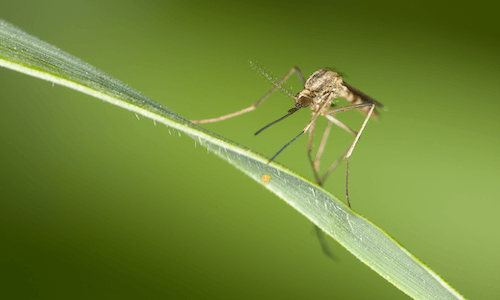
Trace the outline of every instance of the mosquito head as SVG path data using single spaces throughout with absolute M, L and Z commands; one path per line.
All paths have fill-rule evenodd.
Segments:
M 304 89 L 304 90 L 300 92 L 294 97 L 295 99 L 295 106 L 306 107 L 310 105 L 313 101 L 313 96 L 312 96 L 310 91 L 306 89 Z

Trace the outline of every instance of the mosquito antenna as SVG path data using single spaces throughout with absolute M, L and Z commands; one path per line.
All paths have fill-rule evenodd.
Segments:
M 304 131 L 300 131 L 302 132 L 294 138 L 284 146 L 270 159 L 266 165 L 266 166 L 270 164 L 269 163 L 273 161 L 277 156 L 279 154 L 288 146 L 299 137 L 304 133 Z
M 262 74 L 278 88 L 282 90 L 284 92 L 289 96 L 293 98 L 295 97 L 288 91 L 288 90 L 281 86 L 281 85 L 283 82 L 288 76 L 289 75 L 286 76 L 278 82 L 277 82 L 266 72 L 260 67 L 252 62 L 250 60 L 250 64 L 257 70 Z M 304 81 L 304 80 L 301 73 L 299 72 L 300 75 L 299 76 L 301 79 L 303 83 Z M 293 70 L 294 70 L 294 72 L 296 67 L 291 69 L 291 71 Z
M 286 115 L 270 123 L 259 130 L 255 133 L 254 132 L 254 136 L 255 136 L 272 125 L 286 118 L 301 108 L 302 107 L 295 107 L 291 109 L 290 109 Z

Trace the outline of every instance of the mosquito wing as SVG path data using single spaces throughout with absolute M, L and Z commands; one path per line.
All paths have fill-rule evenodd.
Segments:
M 362 102 L 367 103 L 372 103 L 376 105 L 376 107 L 380 108 L 385 109 L 384 105 L 359 90 L 355 88 L 349 84 L 347 82 L 343 81 L 343 84 L 351 93 L 360 98 Z
M 341 83 L 349 90 L 350 95 L 346 95 L 345 99 L 353 104 L 370 103 L 376 104 L 375 105 L 375 106 L 380 108 L 385 109 L 385 106 L 381 103 L 364 93 L 351 85 L 344 81 L 344 82 Z M 369 106 L 368 108 L 360 108 L 359 110 L 366 114 L 370 110 Z M 374 110 L 374 117 L 377 118 L 378 116 L 378 112 Z

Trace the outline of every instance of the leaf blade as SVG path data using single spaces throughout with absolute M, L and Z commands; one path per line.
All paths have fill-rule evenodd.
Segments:
M 431 270 L 389 236 L 389 235 L 365 218 L 352 211 L 345 204 L 325 190 L 290 170 L 276 163 L 266 165 L 268 158 L 189 122 L 166 107 L 156 102 L 125 84 L 77 58 L 35 37 L 0 19 L 0 66 L 8 68 L 61 85 L 77 90 L 152 119 L 186 133 L 208 149 L 240 170 L 288 203 L 335 239 L 350 252 L 387 280 L 410 296 L 416 299 L 463 299 L 463 297 Z M 269 182 L 263 183 L 260 178 L 264 173 L 272 176 Z

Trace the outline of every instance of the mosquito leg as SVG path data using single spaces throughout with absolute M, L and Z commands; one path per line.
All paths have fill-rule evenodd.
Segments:
M 313 169 L 315 180 L 317 184 L 321 186 L 322 184 L 321 180 L 319 176 L 319 163 L 315 163 L 318 161 L 318 153 L 316 156 L 316 160 L 313 160 L 312 155 L 311 157 L 313 139 L 315 126 L 315 122 L 309 127 L 309 137 L 307 151 L 310 163 Z M 314 230 L 320 244 L 322 250 L 324 254 L 333 260 L 337 259 L 336 258 L 330 248 L 327 242 L 326 236 L 324 232 L 318 226 L 314 225 Z M 320 149 L 324 148 L 325 140 L 325 134 L 324 134 L 321 142 Z M 332 124 L 330 121 L 327 128 L 328 131 Z
M 351 134 L 355 136 L 357 133 L 357 132 L 353 130 L 339 120 L 334 117 L 335 116 L 329 115 L 324 116 L 332 123 L 338 126 L 346 131 Z
M 333 254 L 327 242 L 325 233 L 322 230 L 322 229 L 315 225 L 314 224 L 314 229 L 321 246 L 322 250 L 326 256 L 330 257 L 332 260 L 336 260 L 336 258 Z
M 316 154 L 316 157 L 314 162 L 315 164 L 315 166 L 319 173 L 319 171 L 320 159 L 323 153 L 330 130 L 333 123 L 332 122 L 328 122 L 327 126 L 325 129 L 320 145 Z
M 312 166 L 314 172 L 316 183 L 321 187 L 326 177 L 338 164 L 344 157 L 344 155 L 332 166 L 322 178 L 319 177 L 319 167 L 320 159 L 324 150 L 326 143 L 332 124 L 336 124 L 350 132 L 356 135 L 357 133 L 349 128 L 329 114 L 321 114 L 331 118 L 335 121 L 333 121 L 328 123 L 322 138 L 321 143 L 319 147 L 314 161 L 311 156 L 312 148 L 312 141 L 313 137 L 316 118 L 320 115 L 319 113 L 314 113 L 311 122 L 304 128 L 302 132 L 309 130 L 308 152 L 308 156 Z M 325 238 L 325 234 L 319 227 L 315 225 L 314 228 L 324 254 L 331 258 L 331 259 L 335 260 L 335 257 L 332 253 Z M 360 107 L 358 106 L 348 107 L 342 108 L 328 112 L 332 114 L 350 109 Z M 366 105 L 360 105 L 361 107 Z M 321 111 L 321 108 L 318 110 Z
M 274 85 L 272 89 L 268 92 L 259 100 L 253 105 L 239 111 L 225 115 L 216 118 L 199 120 L 191 120 L 192 123 L 198 124 L 218 122 L 249 112 L 254 110 L 268 98 L 276 89 L 280 88 L 286 93 L 293 98 L 294 96 L 287 91 L 286 89 L 282 88 L 281 84 L 285 81 L 296 71 L 303 83 L 304 79 L 301 72 L 297 67 L 293 67 L 279 82 L 275 82 L 270 76 L 261 69 L 252 63 L 251 63 L 253 67 L 257 68 L 260 72 L 264 74 Z
M 346 191 L 345 193 L 347 201 L 349 207 L 351 207 L 349 197 L 348 188 L 349 166 L 349 157 L 346 157 Z
M 333 123 L 353 135 L 358 137 L 358 133 L 350 128 L 334 117 L 333 114 L 345 111 L 362 107 L 369 106 L 372 108 L 375 106 L 370 103 L 361 103 L 363 104 L 351 105 L 342 107 L 330 110 L 324 116 Z M 331 173 L 340 163 L 344 159 L 348 153 L 351 147 L 349 147 L 342 156 L 338 158 L 324 174 L 320 179 L 321 185 Z M 319 151 L 318 149 L 319 157 L 316 159 L 319 160 L 321 155 L 320 149 L 322 152 L 321 145 Z M 326 139 L 325 142 L 326 144 Z
M 371 116 L 373 112 L 374 105 L 370 105 L 371 107 L 370 111 L 368 113 L 367 117 L 366 117 L 359 133 L 355 133 L 356 137 L 354 143 L 349 146 L 343 154 L 343 155 L 338 158 L 324 174 L 321 178 L 320 181 L 322 184 L 331 173 L 340 163 L 344 158 L 350 157 L 350 152 L 352 155 L 352 151 L 354 147 L 357 142 L 362 131 L 366 125 L 367 121 Z M 350 109 L 354 108 L 358 108 L 358 107 L 349 106 L 348 108 L 350 107 Z M 346 193 L 348 193 L 348 190 L 346 190 Z M 347 171 L 345 172 L 348 172 L 348 168 Z
M 331 127 L 331 123 L 328 123 L 327 128 L 324 133 L 322 139 L 321 143 L 314 160 L 311 155 L 314 132 L 315 121 L 319 115 L 323 115 L 330 116 L 329 114 L 319 113 L 322 111 L 322 107 L 320 107 L 317 112 L 313 113 L 310 123 L 306 125 L 302 132 L 309 130 L 308 151 L 307 150 L 309 160 L 313 169 L 314 174 L 316 182 L 319 185 L 323 184 L 319 175 L 319 159 L 321 156 L 324 149 L 329 132 Z
M 363 103 L 361 104 L 351 105 L 333 109 L 323 114 L 325 117 L 336 125 L 353 135 L 356 136 L 357 132 L 351 129 L 333 116 L 334 114 L 345 111 L 358 108 L 369 106 L 371 107 L 373 105 L 370 103 Z
M 349 147 L 343 154 L 343 155 L 338 158 L 330 167 L 324 174 L 321 178 L 320 180 L 321 184 L 324 183 L 324 182 L 326 179 L 340 163 L 343 160 L 349 149 Z
M 323 135 L 322 140 L 317 152 L 315 161 L 314 162 L 313 167 L 319 174 L 319 167 L 320 159 L 324 150 L 326 143 L 332 124 L 336 125 L 350 133 L 356 136 L 357 132 L 351 129 L 333 116 L 333 114 L 344 111 L 361 107 L 368 105 L 366 104 L 359 105 L 352 105 L 334 109 L 329 111 L 323 115 L 330 121 L 327 126 Z M 319 185 L 322 185 L 325 180 L 330 173 L 335 169 L 342 160 L 346 154 L 348 150 L 327 170 L 323 176 L 316 180 Z
M 307 150 L 308 157 L 312 167 L 316 183 L 319 185 L 320 184 L 319 177 L 319 170 L 316 166 L 315 162 L 312 157 L 311 155 L 312 151 L 313 137 L 314 135 L 315 121 L 309 129 L 309 134 Z
M 363 131 L 369 119 L 372 115 L 374 111 L 376 105 L 372 104 L 370 109 L 358 133 L 355 138 L 355 139 L 349 148 L 346 155 L 345 154 L 346 162 L 346 197 L 349 207 L 351 207 L 349 200 L 348 187 L 349 164 L 349 160 L 356 145 L 359 139 L 359 138 Z

